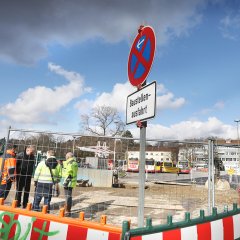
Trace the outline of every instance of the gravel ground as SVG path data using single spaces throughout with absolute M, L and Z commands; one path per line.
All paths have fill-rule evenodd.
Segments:
M 117 226 L 121 226 L 123 220 L 130 220 L 132 228 L 137 226 L 138 204 L 138 184 L 130 183 L 129 184 L 125 183 L 123 188 L 107 188 L 85 187 L 75 187 L 73 194 L 73 212 L 72 217 L 77 218 L 80 211 L 85 212 L 85 220 L 99 221 L 101 215 L 107 215 L 107 223 Z M 145 209 L 144 211 L 145 217 L 151 217 L 153 221 L 153 224 L 161 224 L 166 223 L 167 215 L 172 215 L 174 221 L 184 220 L 185 212 L 190 212 L 192 217 L 198 217 L 200 209 L 204 209 L 206 213 L 204 214 L 208 215 L 208 190 L 202 185 L 194 185 L 186 184 L 184 185 L 158 184 L 147 182 L 145 192 Z M 234 189 L 230 188 L 229 190 L 215 190 L 215 204 L 219 212 L 222 212 L 225 205 L 228 205 L 230 210 L 232 207 L 232 203 L 238 203 L 238 194 Z M 64 204 L 63 190 L 62 188 L 60 197 L 52 199 L 52 208 L 51 213 L 57 215 L 60 209 Z M 9 205 L 14 198 L 15 191 L 12 191 L 9 196 L 5 204 Z M 31 203 L 33 201 L 34 187 L 32 186 L 30 200 Z
M 105 188 L 83 187 L 78 187 L 74 192 L 74 196 L 73 217 L 78 217 L 80 211 L 85 211 L 85 218 L 92 221 L 99 221 L 101 215 L 107 215 L 107 223 L 119 226 L 121 226 L 123 220 L 131 220 L 131 226 L 137 226 L 138 204 L 138 184 L 125 184 L 125 188 Z M 161 224 L 166 223 L 167 217 L 168 215 L 172 215 L 174 221 L 184 220 L 185 212 L 190 212 L 192 217 L 198 217 L 201 209 L 205 210 L 205 214 L 208 215 L 208 190 L 202 185 L 174 185 L 162 184 L 146 183 L 145 198 L 145 217 L 151 217 L 153 221 L 153 224 Z M 221 213 L 226 205 L 231 209 L 232 203 L 238 202 L 238 195 L 234 189 L 227 190 L 215 190 L 215 205 L 218 209 Z

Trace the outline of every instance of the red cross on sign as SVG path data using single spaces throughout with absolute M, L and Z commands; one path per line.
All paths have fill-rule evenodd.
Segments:
M 139 29 L 139 32 L 134 41 L 131 48 L 128 60 L 128 76 L 130 83 L 134 86 L 138 86 L 142 84 L 146 79 L 150 71 L 153 62 L 156 44 L 156 40 L 154 31 L 150 26 L 146 26 Z

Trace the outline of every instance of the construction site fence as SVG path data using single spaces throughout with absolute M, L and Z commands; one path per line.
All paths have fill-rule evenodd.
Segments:
M 121 227 L 122 219 L 128 218 L 131 222 L 131 226 L 136 226 L 138 217 L 137 213 L 138 203 L 139 173 L 131 169 L 126 168 L 127 161 L 133 158 L 139 159 L 140 144 L 138 138 L 133 138 L 83 135 L 78 133 L 68 133 L 40 131 L 8 128 L 5 145 L 15 145 L 17 153 L 23 152 L 28 145 L 34 146 L 36 150 L 34 169 L 36 168 L 39 162 L 45 158 L 48 150 L 55 150 L 57 160 L 64 161 L 67 152 L 73 152 L 79 165 L 78 182 L 78 186 L 73 191 L 72 218 L 77 217 L 80 212 L 85 212 L 85 219 L 93 220 L 98 219 L 100 214 L 107 214 L 114 219 L 114 223 Z M 223 210 L 224 206 L 238 201 L 238 194 L 236 189 L 239 184 L 239 176 L 229 175 L 223 171 L 221 173 L 222 182 L 220 187 L 226 183 L 229 188 L 222 190 L 215 189 L 215 180 L 213 171 L 214 167 L 208 169 L 208 173 L 200 170 L 205 168 L 196 169 L 191 167 L 191 172 L 187 174 L 178 174 L 175 167 L 170 170 L 175 172 L 168 173 L 159 173 L 159 169 L 153 172 L 146 168 L 145 179 L 145 186 L 151 185 L 146 191 L 144 214 L 144 219 L 151 217 L 154 223 L 165 223 L 167 215 L 172 214 L 174 221 L 180 220 L 186 211 L 191 213 L 192 216 L 196 217 L 200 208 L 211 213 L 213 207 L 217 207 L 219 211 Z M 198 157 L 208 162 L 213 162 L 213 150 L 214 140 L 202 141 L 187 141 L 152 139 L 146 139 L 146 163 L 153 158 L 158 158 L 158 161 L 167 160 L 176 162 L 181 156 L 189 160 L 193 166 L 199 161 Z M 59 197 L 52 198 L 50 213 L 57 215 L 59 210 L 65 204 L 65 198 L 63 189 L 61 188 Z M 108 189 L 112 187 L 124 186 L 126 190 L 130 188 L 129 192 L 118 197 L 116 191 L 113 195 Z M 13 183 L 5 204 L 10 206 L 15 197 L 17 184 Z M 35 186 L 32 178 L 28 202 L 33 202 L 35 194 Z M 83 183 L 87 186 L 93 186 L 92 191 L 83 189 L 81 183 Z M 108 186 L 107 190 L 98 188 Z M 178 151 L 181 147 L 183 156 Z M 2 157 L 5 161 L 5 150 Z M 118 173 L 117 177 L 114 175 L 117 169 Z M 155 166 L 159 168 L 160 164 Z M 93 158 L 97 156 L 97 160 Z M 34 175 L 34 171 L 30 174 Z M 227 180 L 231 177 L 231 181 Z M 149 191 L 152 187 L 153 191 Z
M 128 221 L 123 223 L 123 235 L 122 240 L 185 240 L 240 240 L 240 210 L 237 206 L 237 204 L 233 204 L 233 210 L 226 210 L 218 214 L 216 206 L 212 210 L 212 215 L 206 216 L 204 210 L 200 210 L 200 217 L 191 219 L 189 211 L 185 213 L 185 221 L 173 222 L 172 220 L 172 216 L 168 216 L 167 220 L 167 224 L 152 226 L 152 219 L 148 218 L 146 221 L 146 227 L 141 228 L 131 229 Z

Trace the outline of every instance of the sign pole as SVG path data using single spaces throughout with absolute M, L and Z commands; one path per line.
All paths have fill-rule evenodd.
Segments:
M 140 129 L 140 152 L 139 171 L 139 189 L 138 208 L 138 227 L 144 227 L 144 212 L 145 194 L 145 157 L 146 139 L 146 127 L 147 123 L 146 121 L 144 122 L 139 122 L 138 125 Z

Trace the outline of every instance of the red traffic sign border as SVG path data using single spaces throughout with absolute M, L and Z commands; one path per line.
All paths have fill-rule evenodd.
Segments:
M 128 76 L 130 83 L 134 86 L 138 86 L 142 84 L 146 79 L 150 71 L 154 58 L 156 43 L 156 39 L 155 34 L 153 28 L 149 26 L 146 26 L 139 29 L 139 33 L 138 34 L 133 42 L 129 55 L 128 62 Z M 150 40 L 151 45 L 150 50 L 150 57 L 148 61 L 146 61 L 142 55 L 147 43 L 147 40 Z M 138 66 L 140 62 L 143 64 L 146 69 L 142 76 L 138 78 L 134 78 L 134 75 Z M 141 49 L 141 51 L 136 50 L 136 46 L 139 42 L 140 38 L 145 35 L 146 35 L 146 39 L 143 44 L 144 44 Z M 135 66 L 133 72 L 131 72 L 131 65 L 132 57 L 133 53 L 137 57 L 138 61 Z

